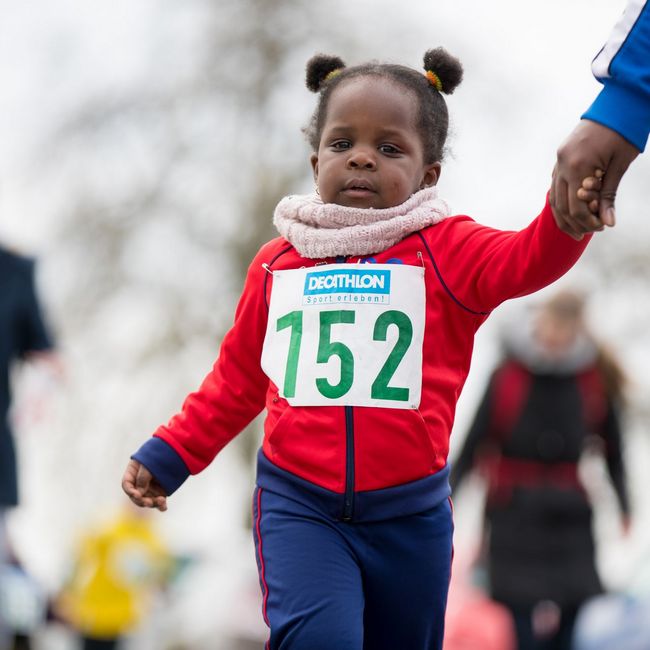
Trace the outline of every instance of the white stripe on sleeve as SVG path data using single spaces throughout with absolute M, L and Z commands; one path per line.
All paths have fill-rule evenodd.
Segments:
M 612 61 L 624 43 L 637 20 L 647 0 L 630 0 L 628 3 L 622 16 L 613 29 L 607 42 L 592 62 L 592 72 L 596 78 L 602 79 L 610 77 L 609 67 Z

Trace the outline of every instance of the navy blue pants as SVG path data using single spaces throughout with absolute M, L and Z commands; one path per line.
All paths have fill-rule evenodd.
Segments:
M 307 506 L 264 489 L 257 488 L 254 495 L 253 512 L 257 561 L 263 598 L 263 615 L 270 628 L 270 639 L 265 648 L 270 650 L 440 650 L 442 646 L 446 602 L 451 568 L 453 523 L 450 503 L 446 500 L 428 511 L 394 519 L 364 523 L 346 523 L 334 520 Z

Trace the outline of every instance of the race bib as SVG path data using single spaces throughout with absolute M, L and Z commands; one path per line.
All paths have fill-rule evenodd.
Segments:
M 291 406 L 316 406 L 341 405 L 412 409 L 419 407 L 422 381 L 422 352 L 425 316 L 424 268 L 397 264 L 333 264 L 324 266 L 274 272 L 267 328 L 261 362 L 264 371 Z

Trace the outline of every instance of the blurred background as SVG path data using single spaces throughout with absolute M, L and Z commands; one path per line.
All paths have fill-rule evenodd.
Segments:
M 273 236 L 272 210 L 283 195 L 311 191 L 310 151 L 301 132 L 313 110 L 315 97 L 304 87 L 304 63 L 316 51 L 339 54 L 349 64 L 375 58 L 420 67 L 424 50 L 442 44 L 465 64 L 465 81 L 447 101 L 453 122 L 439 188 L 454 210 L 501 229 L 518 229 L 529 223 L 543 205 L 557 148 L 600 89 L 588 66 L 626 5 L 623 0 L 551 0 L 543 2 L 444 0 L 397 3 L 381 0 L 306 2 L 295 0 L 162 1 L 0 0 L 0 241 L 10 249 L 38 258 L 38 288 L 64 370 L 59 378 L 33 364 L 15 371 L 13 419 L 18 449 L 21 503 L 9 516 L 10 536 L 22 563 L 49 597 L 59 593 L 73 571 L 75 551 L 84 532 L 111 519 L 124 503 L 119 481 L 128 457 L 160 423 L 166 422 L 211 366 L 232 316 L 248 263 L 260 244 Z M 160 539 L 176 559 L 173 578 L 131 640 L 132 648 L 260 648 L 264 637 L 249 519 L 255 452 L 260 440 L 259 421 L 225 449 L 206 472 L 192 479 L 171 499 L 168 513 L 152 515 Z M 619 187 L 617 228 L 597 236 L 580 263 L 559 283 L 586 291 L 591 329 L 610 343 L 633 379 L 625 427 L 633 522 L 631 534 L 623 539 L 616 519 L 614 494 L 599 480 L 605 469 L 594 460 L 584 471 L 599 503 L 595 523 L 602 580 L 613 590 L 628 590 L 650 559 L 650 513 L 646 479 L 650 453 L 650 329 L 650 259 L 649 156 L 637 159 Z M 538 297 L 503 306 L 479 332 L 472 369 L 460 402 L 452 442 L 453 460 L 499 352 L 499 330 Z M 482 506 L 481 485 L 470 483 L 456 502 L 456 548 L 460 558 L 475 546 Z M 67 629 L 55 623 L 36 633 L 36 649 L 75 648 Z

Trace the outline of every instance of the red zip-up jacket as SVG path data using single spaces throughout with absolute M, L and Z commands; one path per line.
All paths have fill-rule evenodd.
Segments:
M 358 257 L 318 260 L 303 258 L 284 238 L 277 238 L 264 245 L 251 263 L 233 325 L 224 338 L 217 361 L 197 391 L 188 396 L 181 411 L 133 456 L 150 470 L 170 495 L 190 475 L 202 471 L 222 448 L 266 407 L 264 438 L 258 468 L 258 485 L 301 499 L 307 493 L 333 515 L 347 520 L 380 518 L 415 512 L 434 505 L 449 495 L 447 458 L 449 441 L 457 401 L 469 370 L 475 332 L 495 307 L 507 299 L 531 293 L 557 280 L 578 260 L 590 238 L 577 242 L 557 228 L 548 201 L 540 215 L 523 231 L 501 231 L 478 224 L 467 216 L 454 216 L 411 235 L 367 261 Z M 260 367 L 273 279 L 271 272 L 343 261 L 399 262 L 425 268 L 426 313 L 424 335 L 421 402 L 417 410 L 344 406 L 304 407 L 289 405 Z

